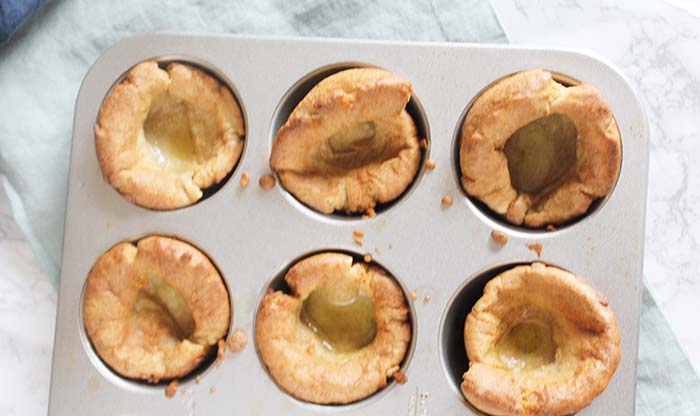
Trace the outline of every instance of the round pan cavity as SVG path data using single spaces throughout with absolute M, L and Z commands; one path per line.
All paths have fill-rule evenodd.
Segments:
M 466 118 L 476 101 L 485 92 L 503 80 L 519 73 L 519 71 L 502 77 L 485 86 L 480 92 L 469 101 L 459 118 L 453 134 L 452 151 L 452 157 L 454 177 L 460 190 L 467 200 L 467 204 L 477 217 L 493 228 L 507 231 L 511 234 L 525 238 L 535 237 L 539 238 L 553 236 L 568 229 L 573 225 L 587 221 L 599 212 L 614 192 L 619 179 L 620 169 L 622 165 L 622 141 L 620 138 L 620 162 L 613 185 L 605 196 L 593 200 L 586 212 L 567 221 L 553 226 L 547 225 L 540 227 L 529 227 L 525 225 L 516 225 L 506 220 L 504 215 L 495 212 L 482 201 L 466 192 L 462 184 L 462 171 L 460 157 L 460 152 L 462 144 L 462 132 Z M 577 86 L 583 82 L 575 78 L 555 71 L 549 71 L 556 82 L 566 87 Z M 618 136 L 621 136 L 618 126 Z
M 407 317 L 410 325 L 411 337 L 406 349 L 403 359 L 399 365 L 400 371 L 406 373 L 414 353 L 417 336 L 417 323 L 414 306 L 403 283 L 388 269 L 381 264 L 373 260 L 366 262 L 365 258 L 366 254 L 362 254 L 356 251 L 343 248 L 331 247 L 304 253 L 293 259 L 277 272 L 263 287 L 257 302 L 254 317 L 253 328 L 257 328 L 257 321 L 263 299 L 269 292 L 280 291 L 291 296 L 292 290 L 286 282 L 285 277 L 291 268 L 303 260 L 322 253 L 336 253 L 351 256 L 353 264 L 360 263 L 365 263 L 379 268 L 386 272 L 398 285 L 402 292 L 405 303 L 409 309 Z M 346 411 L 359 408 L 379 400 L 390 392 L 398 383 L 393 379 L 388 379 L 386 385 L 367 397 L 345 404 L 321 404 L 305 401 L 292 395 L 279 385 L 270 372 L 262 357 L 258 338 L 257 330 L 254 330 L 254 342 L 257 355 L 262 367 L 281 393 L 285 395 L 296 404 L 310 411 Z
M 273 115 L 270 133 L 270 150 L 280 129 L 286 122 L 293 110 L 318 83 L 329 76 L 348 69 L 359 68 L 380 68 L 371 64 L 356 62 L 343 62 L 322 67 L 309 73 L 296 82 L 283 96 L 277 106 Z M 423 164 L 428 157 L 431 142 L 429 126 L 427 116 L 419 99 L 413 92 L 409 101 L 405 108 L 415 124 L 419 141 L 423 143 L 420 147 L 421 155 L 418 169 L 412 181 L 398 197 L 386 203 L 380 203 L 375 206 L 374 211 L 377 215 L 386 212 L 393 207 L 398 205 L 414 191 L 421 179 L 425 169 Z M 337 210 L 331 214 L 322 213 L 307 205 L 282 186 L 279 186 L 290 203 L 307 214 L 314 216 L 320 219 L 328 219 L 342 221 L 360 221 L 369 217 L 362 213 L 348 214 Z
M 469 364 L 464 341 L 464 328 L 466 319 L 472 308 L 483 294 L 483 290 L 488 282 L 501 273 L 519 265 L 530 264 L 526 262 L 509 262 L 490 267 L 482 270 L 469 277 L 455 292 L 449 300 L 443 313 L 439 327 L 439 348 L 442 366 L 451 386 L 459 397 L 463 399 L 460 387 L 462 380 L 462 376 L 468 368 Z M 474 412 L 478 410 L 472 408 Z
M 79 319 L 81 323 L 79 327 L 79 335 L 86 353 L 90 361 L 101 375 L 115 385 L 126 390 L 139 393 L 154 393 L 162 394 L 164 388 L 168 386 L 170 382 L 177 380 L 179 385 L 186 385 L 194 382 L 199 383 L 200 379 L 210 372 L 217 360 L 218 345 L 212 345 L 200 363 L 185 375 L 172 378 L 162 378 L 156 383 L 137 378 L 132 378 L 122 375 L 107 363 L 96 350 L 84 323 L 84 318 L 86 291 L 88 284 L 88 279 L 86 279 L 81 291 L 79 302 Z M 187 245 L 194 249 L 204 256 L 218 275 L 226 293 L 225 298 L 228 303 L 229 315 L 226 325 L 226 331 L 221 339 L 226 340 L 231 332 L 231 328 L 233 320 L 233 303 L 227 281 L 220 268 L 209 255 L 191 242 L 181 238 L 161 233 L 145 235 L 136 239 L 125 239 L 106 250 L 101 257 L 119 245 L 126 243 L 135 246 L 142 240 L 153 237 L 161 237 L 174 240 Z M 93 266 L 88 276 L 92 273 L 95 266 Z
M 159 211 L 168 211 L 184 209 L 202 202 L 215 194 L 224 187 L 230 178 L 234 175 L 244 158 L 247 146 L 247 128 L 248 124 L 246 110 L 240 94 L 231 80 L 220 70 L 211 64 L 199 58 L 181 55 L 163 55 L 144 60 L 133 65 L 118 77 L 107 92 L 100 105 L 100 111 L 108 98 L 121 83 L 126 80 L 132 70 L 142 64 L 149 62 L 155 62 L 160 69 L 164 71 L 172 64 L 179 64 L 184 65 L 202 73 L 217 82 L 232 97 L 234 105 L 238 107 L 243 132 L 237 136 L 240 138 L 239 153 L 232 165 L 219 180 L 215 180 L 208 186 L 198 188 L 202 195 L 197 199 L 188 203 L 176 206 L 158 207 L 133 201 L 131 197 L 125 197 L 121 190 L 117 189 L 105 178 L 109 185 L 123 197 L 133 204 L 143 209 Z M 98 148 L 98 158 L 102 165 L 102 157 Z M 95 127 L 100 123 L 100 115 L 95 121 Z
M 616 319 L 605 298 L 580 277 L 561 267 L 540 262 L 533 263 L 505 263 L 480 271 L 458 288 L 448 303 L 441 320 L 439 334 L 441 362 L 451 386 L 461 397 L 462 391 L 482 409 L 491 409 L 498 414 L 517 414 L 524 408 L 546 413 L 571 414 L 589 406 L 594 399 L 604 391 L 617 368 L 620 358 L 620 338 Z M 545 368 L 544 379 L 537 366 L 532 379 L 513 376 L 513 369 L 507 370 L 490 362 L 503 339 L 521 324 L 529 329 L 516 330 L 515 338 L 506 339 L 506 344 L 523 341 L 522 335 L 535 326 L 544 328 L 541 336 L 559 337 L 560 341 L 545 341 L 537 346 L 540 362 L 556 364 Z M 519 391 L 526 388 L 541 392 L 551 387 L 544 396 L 521 397 Z M 497 285 L 488 287 L 489 295 L 483 299 L 485 287 L 493 278 L 500 279 Z M 545 304 L 544 309 L 538 310 L 540 301 Z M 476 406 L 462 399 L 471 409 Z M 476 311 L 472 310 L 478 301 L 480 308 Z M 538 323 L 540 319 L 550 323 Z

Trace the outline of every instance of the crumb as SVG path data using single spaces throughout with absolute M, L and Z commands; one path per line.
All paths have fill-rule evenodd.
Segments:
M 392 374 L 392 378 L 399 384 L 404 384 L 408 382 L 408 377 L 406 373 L 402 371 L 396 371 Z
M 247 171 L 243 171 L 241 175 L 240 182 L 240 186 L 244 188 L 248 186 L 249 182 L 249 175 Z
M 492 230 L 491 235 L 492 239 L 501 245 L 505 245 L 508 241 L 508 235 L 501 231 L 497 230 Z
M 228 339 L 228 347 L 231 352 L 236 353 L 240 353 L 246 346 L 248 341 L 247 336 L 243 332 L 239 330 L 235 330 Z
M 181 394 L 184 395 L 188 392 L 187 391 L 186 387 L 183 387 L 181 390 Z
M 217 359 L 222 361 L 225 357 L 226 343 L 223 339 L 219 339 L 217 343 L 218 350 L 217 353 Z
M 389 244 L 388 249 L 391 250 L 393 249 L 393 245 L 391 244 Z
M 426 138 L 422 138 L 420 142 L 420 147 L 424 149 L 427 149 L 429 144 Z
M 416 300 L 417 298 L 417 293 L 415 291 L 411 291 L 409 294 L 410 299 L 412 300 Z
M 379 247 L 375 247 L 374 250 L 376 254 L 381 254 L 381 249 Z
M 591 241 L 592 239 L 593 238 L 589 236 L 585 238 L 588 240 L 586 241 Z
M 353 230 L 353 240 L 357 245 L 362 246 L 363 242 L 363 239 L 365 235 L 364 232 L 363 232 L 359 230 Z
M 179 386 L 179 381 L 177 380 L 172 380 L 168 385 L 165 390 L 165 396 L 169 398 L 171 398 L 175 396 L 177 392 L 177 390 Z
M 424 165 L 426 169 L 431 170 L 435 169 L 436 165 L 435 161 L 431 159 L 426 159 Z
M 547 224 L 546 230 L 551 232 L 552 231 L 556 231 L 556 227 L 551 224 L 549 224 L 548 226 Z
M 453 203 L 453 198 L 448 194 L 447 194 L 443 196 L 441 200 L 441 203 L 443 207 L 450 207 Z
M 209 390 L 211 394 L 215 393 L 216 392 L 216 388 L 215 386 L 211 386 Z
M 275 185 L 276 181 L 273 175 L 269 174 L 264 174 L 266 175 L 261 176 L 259 180 L 259 184 L 261 188 L 265 190 L 269 190 L 273 188 Z
M 526 243 L 526 247 L 530 250 L 534 251 L 537 255 L 538 258 L 541 257 L 542 250 L 542 246 L 543 247 L 541 243 Z
M 200 384 L 201 378 L 200 374 L 199 376 L 198 374 L 195 378 L 195 382 L 196 384 Z
M 427 294 L 424 297 L 424 302 L 426 303 L 430 301 L 431 300 L 431 296 Z
M 369 218 L 374 218 L 376 216 L 376 212 L 374 208 L 372 207 L 370 207 L 367 211 L 367 216 L 368 214 Z
M 363 258 L 364 262 L 368 263 L 372 262 L 372 256 L 369 254 L 365 254 Z
M 364 213 L 361 217 L 362 220 L 366 220 L 370 218 L 369 215 L 365 214 Z

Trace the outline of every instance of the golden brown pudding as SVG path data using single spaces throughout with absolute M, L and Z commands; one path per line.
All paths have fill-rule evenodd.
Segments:
M 530 70 L 518 73 L 497 82 L 478 97 L 469 111 L 462 127 L 460 159 L 462 185 L 467 193 L 485 203 L 488 207 L 511 223 L 535 228 L 567 222 L 585 213 L 593 201 L 605 197 L 612 189 L 618 177 L 621 161 L 620 135 L 611 108 L 596 89 L 585 83 L 568 87 L 556 81 L 550 72 L 542 70 Z
M 365 212 L 379 204 L 389 202 L 401 195 L 414 179 L 421 161 L 421 152 L 415 124 L 405 108 L 411 97 L 412 87 L 409 82 L 395 74 L 376 68 L 357 68 L 342 71 L 325 78 L 312 89 L 297 106 L 277 134 L 273 146 L 270 161 L 271 167 L 278 175 L 284 187 L 302 202 L 323 213 L 342 211 L 350 214 Z
M 322 404 L 345 404 L 362 399 L 372 394 L 387 384 L 387 380 L 403 361 L 411 338 L 411 331 L 408 319 L 408 307 L 401 289 L 394 279 L 378 267 L 360 262 L 354 263 L 351 256 L 338 253 L 322 253 L 307 258 L 294 265 L 284 277 L 291 290 L 291 295 L 278 291 L 266 293 L 257 312 L 256 341 L 262 360 L 279 386 L 295 397 L 305 401 Z
M 188 244 L 172 238 L 152 236 L 139 240 L 136 245 L 126 242 L 117 244 L 98 259 L 88 276 L 83 299 L 83 322 L 89 338 L 99 357 L 116 372 L 125 377 L 155 382 L 185 376 L 200 365 L 217 342 L 226 337 L 231 314 L 227 290 L 217 270 L 203 253 Z
M 470 369 L 464 374 L 461 389 L 470 403 L 487 414 L 498 416 L 524 415 L 531 416 L 558 416 L 574 414 L 590 404 L 592 400 L 605 390 L 620 361 L 620 338 L 615 317 L 606 300 L 581 278 L 563 270 L 540 263 L 515 267 L 497 276 L 486 285 L 483 294 L 467 317 L 464 336 Z
M 233 168 L 241 155 L 245 130 L 241 111 L 230 90 L 205 72 L 186 64 L 172 63 L 163 71 L 154 60 L 138 64 L 129 72 L 125 80 L 112 89 L 104 101 L 94 128 L 97 155 L 104 178 L 128 200 L 144 207 L 159 210 L 174 209 L 192 204 L 202 197 L 202 191 L 220 182 Z

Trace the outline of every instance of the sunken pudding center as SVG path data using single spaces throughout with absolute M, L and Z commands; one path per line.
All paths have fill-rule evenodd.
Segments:
M 165 328 L 175 337 L 181 340 L 187 339 L 194 333 L 195 323 L 192 312 L 183 294 L 157 275 L 148 275 L 148 284 L 141 288 L 138 293 L 132 309 L 132 315 L 139 320 L 141 329 L 146 333 L 152 333 L 151 329 Z
M 377 326 L 373 301 L 361 290 L 350 282 L 329 282 L 313 291 L 303 303 L 301 311 L 301 319 L 322 341 L 324 346 L 330 350 L 341 352 L 349 352 L 358 350 L 370 344 L 375 338 L 377 331 Z
M 174 168 L 185 168 L 194 161 L 195 151 L 195 144 L 190 125 L 188 105 L 182 100 L 171 95 L 166 92 L 161 94 L 154 98 L 148 115 L 143 126 L 143 132 L 146 140 L 158 163 Z
M 386 142 L 377 135 L 377 128 L 375 122 L 371 121 L 367 121 L 353 124 L 348 128 L 340 131 L 329 137 L 321 148 L 321 156 L 329 165 L 348 169 L 356 168 L 365 165 L 380 156 L 384 149 Z
M 541 367 L 554 361 L 556 354 L 556 345 L 553 339 L 551 326 L 542 322 L 535 320 L 525 320 L 514 325 L 503 335 L 496 345 L 496 352 L 502 363 L 506 368 L 516 370 L 533 370 Z
M 535 120 L 518 129 L 507 141 L 504 148 L 512 185 L 516 190 L 526 193 L 537 193 L 563 178 L 576 163 L 578 130 L 574 122 L 567 115 L 555 113 Z

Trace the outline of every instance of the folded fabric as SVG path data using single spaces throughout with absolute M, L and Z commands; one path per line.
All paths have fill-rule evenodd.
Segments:
M 6 42 L 27 20 L 44 2 L 44 0 L 0 0 L 0 44 Z

